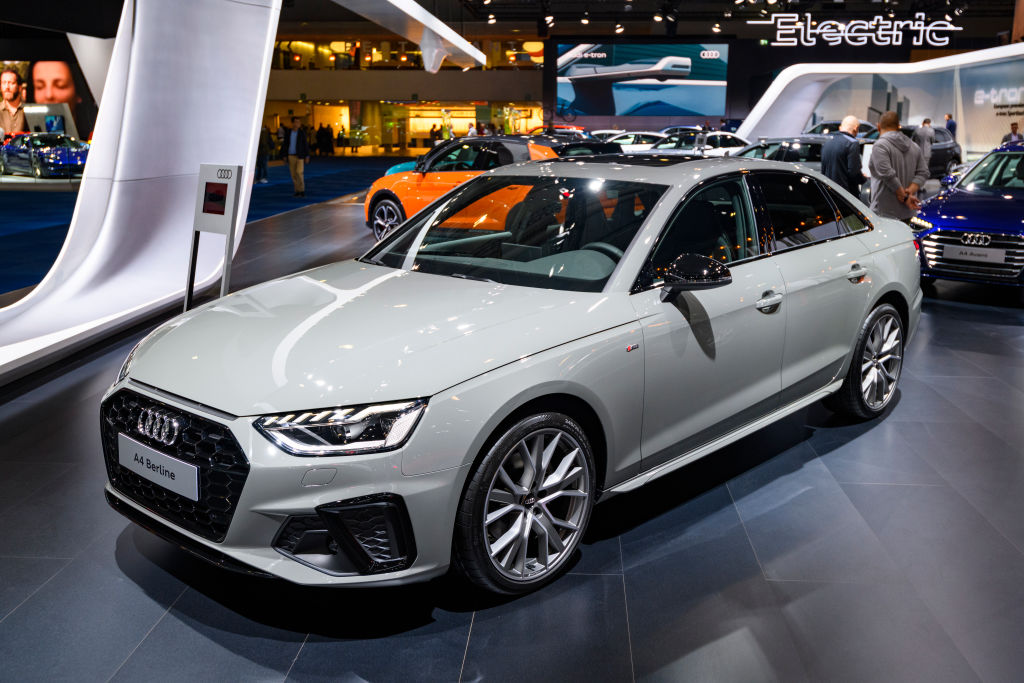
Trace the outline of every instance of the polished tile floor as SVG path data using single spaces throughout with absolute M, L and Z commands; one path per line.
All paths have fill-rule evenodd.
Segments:
M 450 577 L 402 589 L 319 590 L 239 576 L 211 568 L 123 520 L 105 505 L 98 428 L 98 401 L 128 350 L 146 330 L 138 330 L 0 394 L 0 680 L 151 681 L 179 680 L 500 681 L 1020 681 L 1024 668 L 1024 308 L 1017 292 L 943 283 L 926 301 L 921 327 L 910 348 L 898 398 L 886 416 L 873 422 L 850 425 L 816 405 L 646 488 L 599 505 L 572 572 L 544 590 L 516 601 L 483 596 Z M 339 201 L 299 210 L 249 226 L 232 280 L 239 286 L 359 252 L 371 243 L 354 204 Z

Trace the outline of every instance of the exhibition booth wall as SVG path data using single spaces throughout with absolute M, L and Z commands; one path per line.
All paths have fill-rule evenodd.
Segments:
M 93 145 L 67 238 L 54 266 L 39 285 L 26 297 L 0 311 L 0 382 L 12 379 L 103 334 L 182 301 L 189 258 L 199 163 L 240 164 L 245 178 L 251 177 L 281 0 L 175 0 L 140 0 L 125 4 L 103 92 L 103 105 L 97 119 Z M 211 284 L 216 279 L 225 248 L 223 236 L 203 235 L 198 256 L 198 285 Z M 244 223 L 249 195 L 241 194 L 237 223 Z M 217 114 L 193 104 L 205 101 L 217 101 Z M 238 224 L 236 243 L 243 232 Z
M 976 158 L 997 146 L 1009 129 L 1009 122 L 1024 119 L 1024 84 L 1020 77 L 1024 70 L 1024 43 L 1018 43 L 907 64 L 801 64 L 786 68 L 772 84 L 739 129 L 737 134 L 750 139 L 760 136 L 785 136 L 799 134 L 813 121 L 841 118 L 849 113 L 873 122 L 886 110 L 898 111 L 905 124 L 918 124 L 925 118 L 932 119 L 933 125 L 942 126 L 943 114 L 950 113 L 958 124 L 956 136 L 968 157 Z

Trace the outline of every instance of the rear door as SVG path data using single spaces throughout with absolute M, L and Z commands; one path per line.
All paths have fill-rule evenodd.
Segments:
M 781 374 L 782 401 L 784 405 L 827 385 L 836 378 L 851 349 L 867 310 L 870 294 L 871 255 L 864 243 L 859 241 L 826 194 L 826 190 L 812 177 L 797 172 L 773 171 L 751 174 L 756 200 L 763 208 L 758 217 L 771 228 L 773 259 L 779 268 L 786 287 L 787 327 Z
M 786 307 L 782 302 L 785 287 L 780 272 L 764 248 L 765 234 L 758 235 L 744 179 L 738 175 L 710 180 L 694 190 L 680 204 L 669 221 L 633 289 L 631 301 L 643 323 L 645 373 L 642 448 L 644 470 L 658 466 L 774 410 L 778 405 L 781 361 L 786 327 Z M 684 292 L 668 302 L 663 299 L 659 272 L 684 252 L 705 255 L 730 266 L 732 283 L 713 289 Z

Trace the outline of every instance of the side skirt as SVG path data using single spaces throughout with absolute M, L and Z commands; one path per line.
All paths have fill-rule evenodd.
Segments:
M 601 500 L 609 498 L 617 494 L 635 490 L 648 483 L 695 461 L 749 435 L 774 422 L 838 391 L 843 380 L 839 379 L 825 387 L 716 439 L 704 445 L 683 454 L 676 458 L 604 491 Z

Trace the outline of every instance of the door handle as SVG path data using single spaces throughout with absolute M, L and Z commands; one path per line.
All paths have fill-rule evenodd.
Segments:
M 858 263 L 854 263 L 851 267 L 851 269 L 847 277 L 852 283 L 860 283 L 869 271 Z
M 758 310 L 764 313 L 769 314 L 773 313 L 778 310 L 783 299 L 783 294 L 774 292 L 773 290 L 768 290 L 762 294 L 762 298 L 756 301 L 755 305 Z

